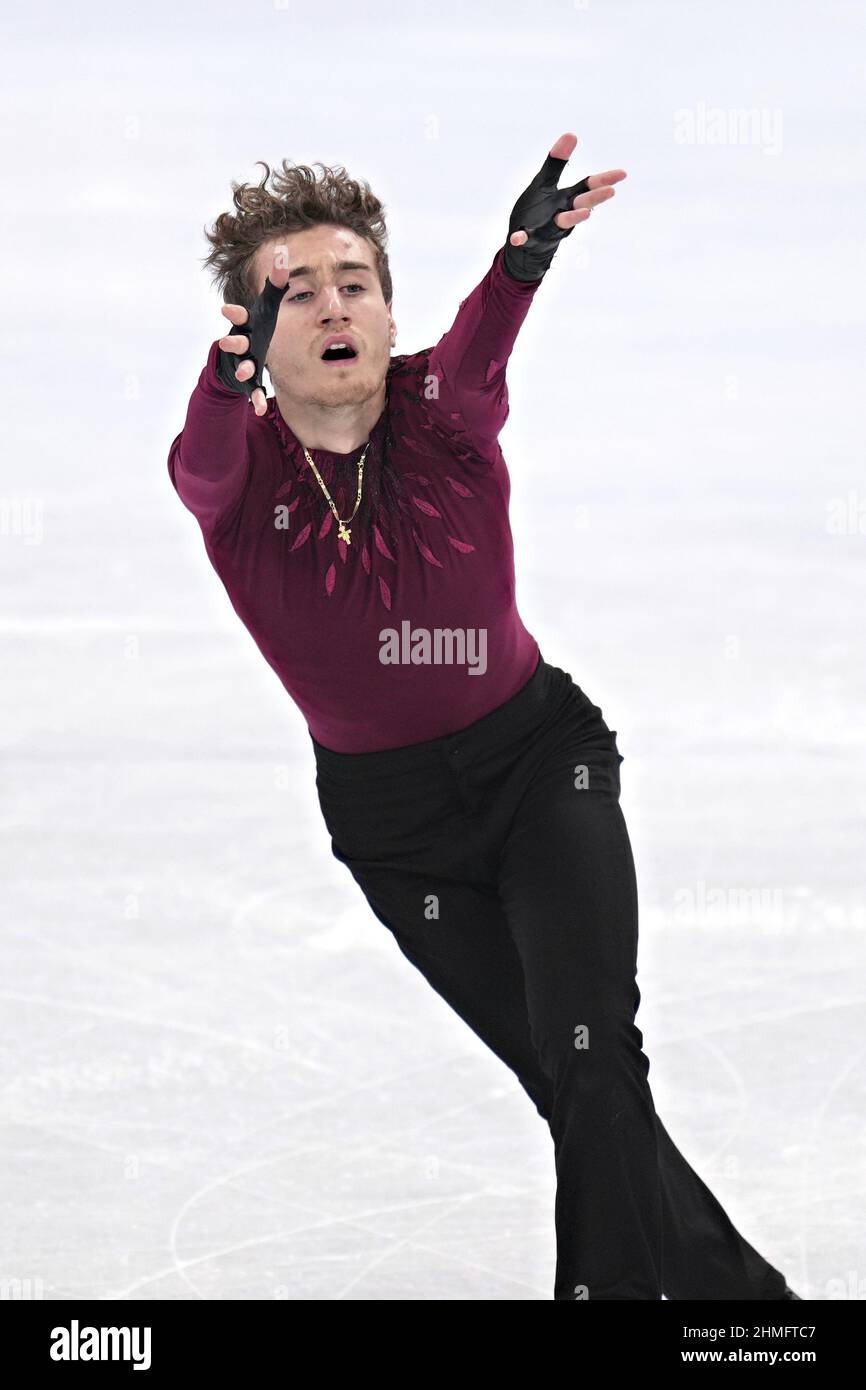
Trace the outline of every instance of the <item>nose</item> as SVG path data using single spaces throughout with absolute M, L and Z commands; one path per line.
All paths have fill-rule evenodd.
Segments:
M 321 311 L 321 316 L 324 323 L 334 317 L 347 317 L 340 295 L 339 287 L 335 285 L 325 285 L 322 290 L 323 301 Z

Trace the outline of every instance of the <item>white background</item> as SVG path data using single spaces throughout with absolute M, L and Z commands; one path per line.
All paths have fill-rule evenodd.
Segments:
M 233 613 L 165 466 L 209 345 L 225 328 L 202 265 L 205 226 L 230 205 L 230 180 L 259 180 L 256 160 L 343 163 L 387 204 L 399 353 L 434 344 L 503 243 L 511 207 L 561 132 L 580 136 L 566 179 L 621 166 L 629 178 L 561 247 L 519 337 L 508 372 L 512 412 L 501 441 L 510 470 L 520 612 L 547 660 L 568 670 L 619 733 L 623 795 L 641 889 L 640 1015 L 656 1106 L 674 1138 L 745 1234 L 806 1298 L 865 1297 L 863 1066 L 866 491 L 863 433 L 864 14 L 860 4 L 745 3 L 393 3 L 332 6 L 160 2 L 142 6 L 44 4 L 4 19 L 2 228 L 4 244 L 3 503 L 2 1104 L 4 1190 L 1 1279 L 30 1281 L 47 1298 L 550 1299 L 553 1273 L 553 1149 L 546 1129 L 515 1079 L 412 970 L 335 859 L 317 805 L 307 727 Z M 715 110 L 729 138 L 707 135 Z

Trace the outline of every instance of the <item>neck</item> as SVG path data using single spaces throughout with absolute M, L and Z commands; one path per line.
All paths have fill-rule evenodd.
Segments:
M 319 449 L 347 455 L 366 443 L 385 406 L 386 386 L 384 382 L 373 396 L 364 401 L 332 406 L 286 398 L 280 390 L 276 390 L 276 401 L 282 417 L 300 443 L 309 450 Z

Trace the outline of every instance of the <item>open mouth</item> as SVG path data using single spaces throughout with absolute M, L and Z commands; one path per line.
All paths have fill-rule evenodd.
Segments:
M 349 344 L 336 344 L 325 349 L 321 356 L 321 361 L 325 363 L 347 363 L 356 360 L 358 355 L 356 351 Z

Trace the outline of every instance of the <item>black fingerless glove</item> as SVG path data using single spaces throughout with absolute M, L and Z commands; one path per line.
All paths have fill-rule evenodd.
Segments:
M 221 383 L 236 393 L 250 396 L 257 387 L 265 391 L 262 378 L 267 353 L 275 328 L 280 305 L 288 287 L 276 288 L 267 276 L 262 292 L 256 300 L 245 324 L 231 327 L 230 334 L 245 334 L 249 341 L 249 350 L 242 353 L 233 353 L 218 349 L 217 375 Z M 234 373 L 242 362 L 252 358 L 255 367 L 254 375 L 245 381 L 238 381 Z
M 529 240 L 516 247 L 507 239 L 504 250 L 503 267 L 513 279 L 526 282 L 537 281 L 544 275 L 551 263 L 559 242 L 573 231 L 573 227 L 561 228 L 553 220 L 556 214 L 573 210 L 573 200 L 577 195 L 589 191 L 588 176 L 569 188 L 557 189 L 557 182 L 568 161 L 549 154 L 540 170 L 514 206 L 509 225 L 509 237 L 518 230 L 526 230 Z

